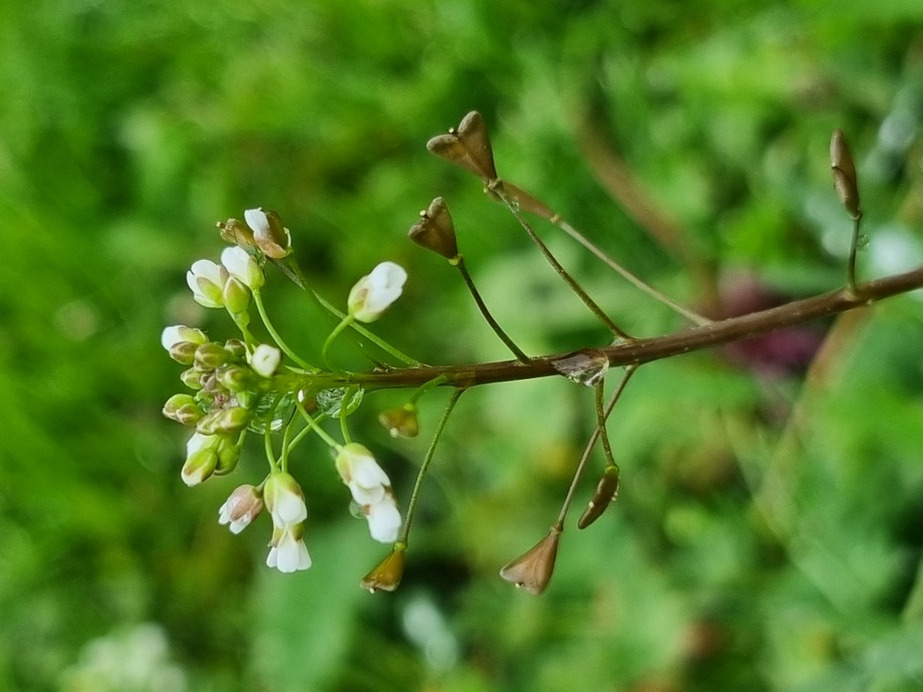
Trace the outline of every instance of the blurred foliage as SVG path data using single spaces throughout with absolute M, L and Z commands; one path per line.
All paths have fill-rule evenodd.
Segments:
M 488 119 L 501 175 L 534 191 L 653 284 L 712 311 L 762 304 L 838 285 L 850 226 L 832 191 L 826 149 L 831 129 L 843 127 L 858 155 L 869 244 L 859 275 L 896 272 L 923 259 L 923 5 L 916 0 L 683 3 L 575 0 L 569 2 L 196 0 L 179 3 L 49 0 L 0 6 L 0 250 L 0 409 L 6 426 L 0 444 L 0 687 L 7 689 L 645 689 L 920 689 L 923 685 L 923 356 L 923 310 L 915 296 L 897 298 L 835 326 L 820 364 L 803 380 L 807 360 L 781 354 L 795 338 L 819 339 L 821 325 L 747 350 L 700 354 L 651 365 L 637 374 L 609 427 L 624 474 L 620 501 L 589 531 L 566 530 L 554 581 L 541 599 L 516 592 L 496 577 L 499 567 L 537 540 L 551 523 L 592 420 L 591 394 L 563 380 L 505 385 L 466 394 L 441 446 L 415 529 L 404 584 L 396 594 L 368 596 L 357 581 L 385 552 L 346 511 L 346 496 L 321 446 L 301 450 L 295 472 L 306 484 L 313 569 L 286 577 L 264 568 L 265 525 L 233 537 L 215 522 L 218 507 L 239 479 L 262 473 L 256 448 L 235 475 L 189 491 L 179 480 L 184 433 L 158 413 L 179 375 L 158 344 L 161 326 L 188 321 L 219 335 L 230 326 L 192 305 L 182 275 L 193 259 L 218 256 L 215 222 L 259 204 L 280 210 L 314 286 L 335 303 L 376 262 L 389 258 L 409 268 L 407 293 L 376 330 L 426 362 L 459 362 L 507 357 L 443 262 L 407 243 L 402 235 L 435 194 L 447 197 L 470 268 L 498 319 L 529 353 L 548 352 L 604 342 L 605 335 L 547 269 L 507 213 L 482 197 L 478 183 L 427 154 L 423 143 L 476 108 Z M 672 315 L 635 293 L 549 228 L 540 228 L 554 250 L 631 333 L 649 335 L 680 327 Z M 426 440 L 395 443 L 374 423 L 376 411 L 403 398 L 389 392 L 369 398 L 354 427 L 391 473 L 400 497 L 407 498 Z M 272 277 L 269 305 L 289 342 L 312 354 L 332 325 L 279 277 Z M 433 430 L 443 393 L 424 400 L 423 430 Z

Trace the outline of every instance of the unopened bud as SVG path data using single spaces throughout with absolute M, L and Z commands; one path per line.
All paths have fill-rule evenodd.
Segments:
M 214 471 L 215 475 L 225 475 L 231 472 L 237 467 L 241 453 L 241 449 L 235 442 L 232 436 L 228 435 L 223 435 L 216 449 L 218 460 Z
M 561 530 L 558 526 L 553 526 L 547 535 L 538 543 L 528 551 L 502 568 L 499 576 L 534 595 L 539 595 L 544 591 L 550 581 L 553 572 Z
M 234 360 L 245 360 L 247 351 L 244 342 L 239 339 L 229 339 L 225 342 L 224 347 L 231 355 Z
M 220 344 L 213 342 L 208 342 L 197 347 L 194 360 L 196 368 L 202 372 L 210 372 L 227 363 L 230 358 L 230 354 Z
M 218 462 L 218 457 L 214 450 L 208 447 L 197 450 L 188 456 L 183 466 L 181 473 L 182 480 L 190 487 L 200 484 L 209 478 L 214 472 Z
M 172 345 L 169 349 L 169 356 L 175 361 L 183 365 L 190 365 L 194 362 L 195 354 L 199 346 L 197 343 L 189 341 L 181 341 Z
M 206 435 L 228 434 L 241 431 L 248 425 L 253 415 L 251 411 L 241 407 L 233 407 L 213 411 L 203 417 L 196 426 L 199 433 Z
M 251 293 L 246 284 L 236 277 L 232 276 L 226 281 L 222 294 L 223 303 L 233 315 L 240 315 L 246 313 L 251 299 Z
M 232 243 L 246 250 L 250 250 L 256 247 L 252 230 L 244 223 L 234 218 L 230 218 L 225 222 L 219 222 L 216 224 L 219 229 L 220 237 L 227 242 Z
M 360 587 L 373 593 L 378 590 L 392 592 L 397 588 L 402 578 L 405 561 L 406 543 L 396 542 L 387 557 L 367 574 L 360 582 Z
M 486 125 L 480 113 L 472 111 L 465 116 L 457 128 L 450 129 L 448 134 L 439 135 L 427 141 L 427 147 L 432 153 L 457 165 L 489 182 L 498 179 Z
M 202 388 L 201 377 L 203 372 L 193 367 L 183 371 L 180 375 L 180 379 L 182 383 L 191 389 L 198 390 Z
M 597 485 L 595 493 L 577 523 L 578 529 L 584 529 L 598 519 L 609 505 L 616 499 L 619 486 L 619 467 L 615 465 L 608 465 L 605 470 Z
M 858 183 L 855 165 L 850 149 L 844 134 L 840 129 L 836 129 L 831 138 L 830 147 L 831 167 L 835 189 L 841 202 L 853 219 L 859 219 L 862 215 L 860 205 Z
M 379 415 L 379 422 L 389 432 L 392 437 L 412 438 L 417 436 L 419 432 L 419 422 L 415 406 L 411 403 L 404 406 L 383 411 Z
M 410 228 L 408 235 L 412 241 L 425 248 L 437 253 L 450 260 L 455 259 L 458 255 L 457 241 L 453 223 L 445 202 L 442 197 L 437 197 L 432 200 L 427 210 L 421 212 L 419 221 Z
M 256 383 L 255 379 L 251 370 L 243 366 L 237 365 L 223 367 L 216 371 L 216 376 L 218 381 L 223 387 L 232 392 L 242 392 L 253 388 Z
M 193 396 L 186 394 L 176 394 L 169 398 L 165 403 L 162 411 L 164 416 L 187 426 L 195 426 L 198 421 L 204 416 L 204 413 L 197 403 Z

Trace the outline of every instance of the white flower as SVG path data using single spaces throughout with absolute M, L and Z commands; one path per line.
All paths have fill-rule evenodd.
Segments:
M 371 536 L 374 540 L 385 543 L 391 543 L 396 541 L 401 524 L 401 517 L 393 495 L 388 491 L 381 501 L 364 507 L 363 510 L 368 521 Z
M 307 511 L 302 490 L 298 483 L 289 473 L 277 472 L 271 475 L 264 487 L 264 502 L 273 519 L 274 524 L 277 528 L 282 529 L 303 522 L 307 517 Z
M 222 264 L 231 276 L 235 277 L 252 290 L 258 289 L 264 285 L 264 275 L 257 262 L 242 247 L 229 247 L 222 252 L 221 259 Z
M 244 215 L 246 223 L 253 232 L 254 242 L 264 255 L 272 259 L 280 259 L 289 254 L 291 242 L 289 229 L 283 227 L 277 213 L 270 211 L 268 215 L 262 208 L 245 210 Z
M 234 490 L 219 510 L 219 524 L 228 525 L 231 532 L 238 535 L 263 509 L 263 501 L 260 493 L 253 485 L 242 485 Z
M 220 435 L 205 435 L 195 432 L 187 442 L 187 456 L 181 471 L 181 478 L 187 486 L 193 487 L 207 480 L 215 471 L 219 462 L 218 448 L 221 441 Z
M 311 567 L 312 561 L 302 538 L 302 524 L 275 530 L 271 544 L 271 548 L 266 561 L 267 566 L 275 568 L 284 573 L 289 573 L 299 570 L 305 570 Z
M 342 447 L 336 459 L 336 467 L 344 483 L 348 486 L 353 498 L 357 504 L 363 506 L 373 504 L 381 501 L 390 487 L 390 481 L 387 475 L 377 463 L 374 457 L 368 449 L 359 443 L 351 443 Z
M 161 343 L 165 350 L 170 351 L 175 344 L 183 342 L 190 342 L 198 344 L 206 343 L 207 337 L 201 330 L 181 325 L 174 325 L 164 329 L 161 336 Z
M 254 371 L 261 376 L 267 378 L 271 377 L 275 372 L 281 361 L 281 352 L 276 348 L 267 344 L 259 344 L 249 358 L 250 364 Z
M 357 320 L 363 322 L 371 322 L 377 319 L 385 309 L 401 295 L 403 286 L 407 278 L 406 271 L 400 266 L 392 262 L 383 262 L 376 266 L 369 275 L 362 277 L 351 290 L 348 299 L 348 311 Z
M 219 308 L 224 307 L 222 292 L 228 277 L 227 270 L 222 266 L 208 260 L 199 260 L 194 262 L 187 274 L 187 283 L 192 291 L 195 301 L 204 307 L 213 308 Z

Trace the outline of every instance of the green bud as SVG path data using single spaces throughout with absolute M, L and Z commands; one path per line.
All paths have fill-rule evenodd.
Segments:
M 218 463 L 218 456 L 212 448 L 202 448 L 188 456 L 181 471 L 181 477 L 186 484 L 191 487 L 200 484 L 208 478 L 214 473 Z
M 221 345 L 214 342 L 208 342 L 197 347 L 195 354 L 195 367 L 202 372 L 212 372 L 229 361 L 231 354 Z
M 163 408 L 163 415 L 184 425 L 194 426 L 200 418 L 205 414 L 190 394 L 177 394 L 168 399 Z
M 234 218 L 230 218 L 225 222 L 219 222 L 215 225 L 219 228 L 220 237 L 225 241 L 239 246 L 248 251 L 250 251 L 256 248 L 252 230 L 244 223 Z
M 416 411 L 416 407 L 412 404 L 406 404 L 405 406 L 386 410 L 379 414 L 379 423 L 394 437 L 412 438 L 417 436 L 419 432 L 419 423 Z
M 195 354 L 199 344 L 189 341 L 181 341 L 172 345 L 169 350 L 169 354 L 172 359 L 177 362 L 184 365 L 190 365 L 194 363 Z
M 238 365 L 232 365 L 230 366 L 224 366 L 216 371 L 216 376 L 219 383 L 228 390 L 234 392 L 242 392 L 253 388 L 256 383 L 253 372 L 248 368 Z
M 224 409 L 217 409 L 204 416 L 197 424 L 197 431 L 204 435 L 228 434 L 241 431 L 248 425 L 253 413 L 245 408 L 237 407 Z
M 246 359 L 247 352 L 246 345 L 239 339 L 229 339 L 224 343 L 224 348 L 230 353 L 233 360 L 238 361 L 242 361 Z
M 180 375 L 180 379 L 182 383 L 191 389 L 196 390 L 200 390 L 202 387 L 201 378 L 202 372 L 194 367 L 183 371 Z
M 247 312 L 251 297 L 250 289 L 240 280 L 232 276 L 225 282 L 222 298 L 225 305 L 230 312 L 235 315 L 239 315 Z
M 238 464 L 241 453 L 240 447 L 236 445 L 233 439 L 227 436 L 222 436 L 221 441 L 217 448 L 218 461 L 215 470 L 215 475 L 226 475 L 235 469 Z

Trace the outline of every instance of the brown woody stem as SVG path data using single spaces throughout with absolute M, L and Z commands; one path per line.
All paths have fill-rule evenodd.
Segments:
M 789 303 L 766 310 L 714 322 L 658 337 L 638 339 L 605 347 L 593 347 L 594 353 L 604 353 L 612 367 L 641 364 L 699 350 L 718 346 L 820 318 L 867 306 L 883 299 L 923 287 L 923 267 L 909 272 L 858 284 L 854 292 L 846 288 Z M 529 362 L 507 361 L 460 365 L 412 367 L 369 373 L 316 373 L 279 378 L 278 384 L 295 388 L 320 389 L 357 384 L 367 389 L 407 388 L 420 386 L 437 377 L 443 378 L 441 386 L 464 388 L 509 381 L 516 381 L 560 375 L 552 363 L 572 353 L 532 357 Z

